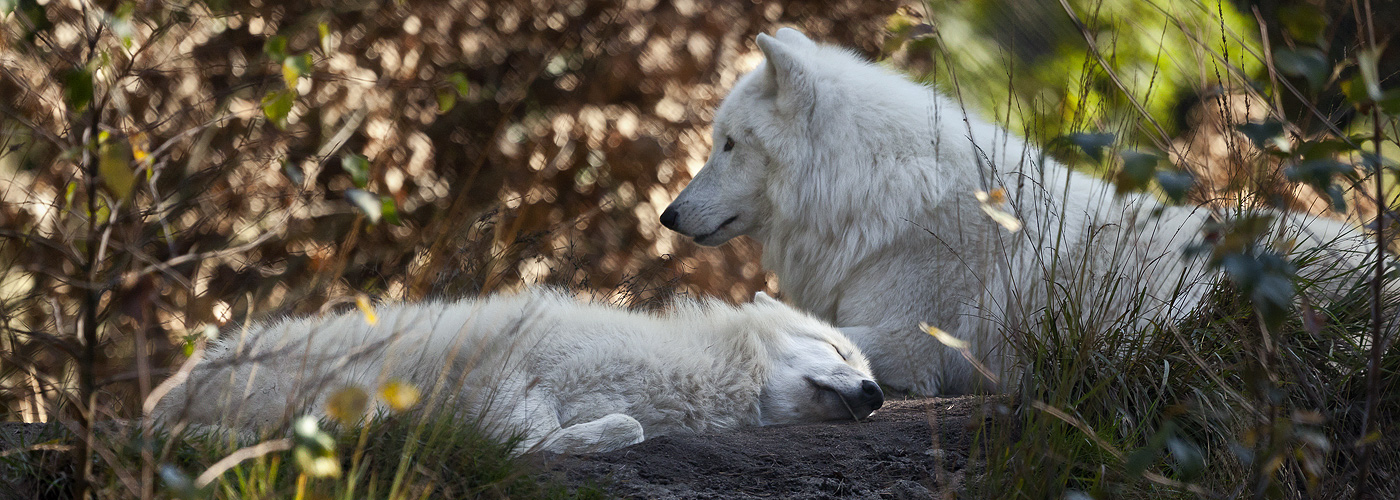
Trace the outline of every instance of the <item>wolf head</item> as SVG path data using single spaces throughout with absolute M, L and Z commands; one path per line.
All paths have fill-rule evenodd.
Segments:
M 868 362 L 859 349 L 846 337 L 829 325 L 785 305 L 759 291 L 750 306 L 757 317 L 767 317 L 765 328 L 777 329 L 783 334 L 773 337 L 777 341 L 768 352 L 771 364 L 760 393 L 761 420 L 765 425 L 834 420 L 861 420 L 883 405 L 883 393 L 871 374 Z
M 795 30 L 783 28 L 773 36 L 759 34 L 755 40 L 765 59 L 761 66 L 743 77 L 720 105 L 712 129 L 713 149 L 704 167 L 661 215 L 661 224 L 707 246 L 718 245 L 743 234 L 763 238 L 766 231 L 780 225 L 799 226 L 804 230 L 844 234 L 855 220 L 832 220 L 831 214 L 856 214 L 860 217 L 883 217 L 867 208 L 871 197 L 887 196 L 889 188 L 911 189 L 890 176 L 871 177 L 873 165 L 911 154 L 903 144 L 921 143 L 904 138 L 921 124 L 902 123 L 910 103 L 926 102 L 928 90 L 865 60 L 843 48 L 817 44 Z

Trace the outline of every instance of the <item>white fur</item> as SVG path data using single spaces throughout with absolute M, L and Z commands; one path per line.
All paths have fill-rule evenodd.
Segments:
M 924 321 L 969 341 L 971 353 L 1003 378 L 1015 372 L 1005 332 L 1034 330 L 1038 312 L 1070 299 L 1084 324 L 1138 328 L 1161 318 L 1180 318 L 1195 308 L 1213 282 L 1201 262 L 1182 260 L 1180 250 L 1200 237 L 1207 209 L 1164 207 L 1147 195 L 1114 196 L 1113 186 L 1055 163 L 1003 129 L 968 114 L 959 103 L 841 48 L 816 44 L 795 30 L 781 29 L 775 37 L 756 37 L 766 62 L 739 81 L 717 111 L 713 128 L 714 149 L 705 166 L 663 214 L 662 223 L 704 245 L 717 245 L 739 235 L 750 235 L 763 244 L 763 264 L 777 273 L 784 293 L 798 306 L 836 324 L 863 349 L 883 384 L 927 396 L 994 389 L 958 354 L 915 326 Z M 1009 201 L 1001 208 L 1018 216 L 1026 229 L 1012 234 L 983 213 L 974 192 L 1003 189 Z M 1341 223 L 1311 222 L 1324 242 L 1347 231 Z
M 383 306 L 372 327 L 359 312 L 320 318 L 295 319 L 254 327 L 246 338 L 234 338 L 218 343 L 184 383 L 157 405 L 156 419 L 169 423 L 179 421 L 244 429 L 283 426 L 294 413 L 321 414 L 329 394 L 346 385 L 372 391 L 387 379 L 401 379 L 422 388 L 439 387 L 463 413 L 479 417 L 495 433 L 524 432 L 520 451 L 589 452 L 611 450 L 669 433 L 705 432 L 745 426 L 864 418 L 883 401 L 863 356 L 837 329 L 761 294 L 754 303 L 737 307 L 716 303 L 680 303 L 665 315 L 653 315 L 576 301 L 557 292 L 535 291 L 487 299 Z

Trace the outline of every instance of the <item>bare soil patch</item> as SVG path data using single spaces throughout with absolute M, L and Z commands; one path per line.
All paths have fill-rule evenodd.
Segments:
M 703 499 L 918 499 L 943 498 L 962 489 L 969 467 L 969 452 L 975 427 L 981 425 L 988 398 L 976 397 L 889 400 L 866 421 L 764 427 L 704 435 L 661 436 L 627 448 L 603 454 L 534 457 L 541 470 L 569 485 L 596 484 L 621 498 L 698 500 Z M 0 498 L 45 498 L 56 492 L 44 488 L 43 476 L 71 473 L 71 461 L 58 451 L 29 456 L 39 462 L 0 466 L 0 483 L 13 485 Z M 55 424 L 4 423 L 0 428 L 0 449 L 24 448 L 70 435 Z M 35 476 L 32 467 L 47 471 Z
M 973 425 L 981 425 L 983 397 L 892 400 L 863 422 L 774 426 L 711 435 L 663 436 L 630 447 L 603 454 L 541 457 L 546 467 L 571 484 L 600 483 L 610 492 L 624 498 L 667 499 L 929 499 L 960 490 L 967 472 Z

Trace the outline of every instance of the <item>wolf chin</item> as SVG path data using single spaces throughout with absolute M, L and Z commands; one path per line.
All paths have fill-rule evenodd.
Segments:
M 346 385 L 372 389 L 393 378 L 446 397 L 458 412 L 479 420 L 494 436 L 523 435 L 516 453 L 539 451 L 574 453 L 607 451 L 665 434 L 709 432 L 748 426 L 861 419 L 882 405 L 883 395 L 859 349 L 832 326 L 761 294 L 751 304 L 735 307 L 716 302 L 681 302 L 664 314 L 647 314 L 578 301 L 554 291 L 532 290 L 522 294 L 475 300 L 383 306 L 374 325 L 357 313 L 282 321 L 250 328 L 249 333 L 216 343 L 187 379 L 157 404 L 153 417 L 166 424 L 186 423 L 247 433 L 286 426 L 291 417 L 304 413 L 322 415 L 331 392 Z
M 959 352 L 917 328 L 924 321 L 968 342 L 967 353 L 1003 381 L 1017 373 L 1008 332 L 1033 332 L 1047 307 L 1070 307 L 1082 323 L 1107 328 L 1145 328 L 1151 321 L 1178 319 L 1194 310 L 1215 281 L 1200 260 L 1182 259 L 1181 248 L 1199 238 L 1210 213 L 1204 208 L 1164 206 L 1148 195 L 1115 195 L 1113 186 L 1055 163 L 1004 129 L 971 115 L 957 102 L 841 48 L 817 44 L 793 29 L 780 29 L 775 36 L 759 34 L 756 41 L 766 61 L 738 81 L 716 112 L 712 133 L 714 149 L 701 170 L 661 216 L 661 223 L 703 245 L 718 245 L 743 234 L 761 242 L 763 265 L 777 273 L 784 295 L 801 308 L 835 324 L 863 349 L 882 384 L 926 396 L 1000 390 Z M 1308 221 L 1309 233 L 1299 238 L 1304 245 L 1332 240 L 1348 231 L 1343 223 Z M 985 214 L 977 192 L 1005 194 L 986 206 L 1017 217 L 1025 229 L 1012 232 Z M 1301 226 L 1302 216 L 1289 216 L 1294 228 Z

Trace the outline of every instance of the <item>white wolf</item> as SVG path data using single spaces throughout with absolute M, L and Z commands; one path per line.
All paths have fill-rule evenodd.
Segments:
M 746 426 L 863 418 L 882 405 L 883 396 L 858 348 L 831 326 L 759 293 L 752 304 L 735 307 L 715 302 L 678 304 L 666 315 L 652 315 L 575 301 L 559 292 L 536 290 L 517 295 L 478 300 L 385 306 L 372 326 L 359 314 L 290 320 L 252 328 L 249 336 L 216 344 L 187 380 L 157 405 L 155 419 L 245 429 L 267 428 L 286 422 L 293 412 L 321 412 L 332 390 L 344 386 L 374 387 L 391 377 L 423 387 L 444 387 L 459 410 L 481 419 L 492 433 L 523 432 L 518 451 L 591 452 L 612 450 L 663 434 L 712 431 Z
M 756 41 L 767 60 L 741 79 L 719 107 L 713 125 L 713 150 L 704 167 L 661 215 L 662 224 L 705 245 L 718 245 L 741 234 L 755 237 L 763 246 L 763 265 L 779 274 L 781 289 L 796 305 L 840 327 L 868 356 L 875 374 L 885 385 L 927 396 L 993 390 L 963 357 L 917 327 L 923 321 L 966 340 L 970 354 L 1004 377 L 1015 370 L 1004 331 L 1027 331 L 1037 312 L 1077 297 L 1075 312 L 1084 323 L 1140 327 L 1155 319 L 1179 318 L 1195 308 L 1212 283 L 1201 262 L 1181 259 L 1180 249 L 1200 236 L 1209 210 L 1165 207 L 1146 195 L 1114 196 L 1113 186 L 1050 161 L 1001 128 L 967 114 L 959 103 L 841 48 L 816 44 L 794 29 L 780 29 L 774 38 L 760 33 Z M 1025 230 L 1010 232 L 985 214 L 977 192 L 1005 194 L 988 206 L 1017 216 Z M 1316 222 L 1312 241 L 1333 239 L 1347 230 L 1343 224 Z

